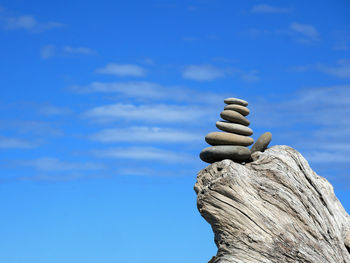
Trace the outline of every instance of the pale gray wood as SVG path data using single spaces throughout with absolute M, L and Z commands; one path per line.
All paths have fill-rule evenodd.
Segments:
M 274 146 L 263 152 L 257 152 L 252 155 L 253 162 L 244 165 L 228 160 L 218 161 L 199 172 L 195 186 L 198 208 L 200 213 L 212 227 L 215 235 L 215 242 L 218 248 L 217 255 L 211 259 L 209 263 L 282 263 L 286 262 L 301 263 L 350 263 L 350 255 L 346 247 L 350 245 L 350 218 L 334 194 L 332 185 L 324 178 L 318 175 L 310 168 L 308 163 L 299 152 L 287 146 Z

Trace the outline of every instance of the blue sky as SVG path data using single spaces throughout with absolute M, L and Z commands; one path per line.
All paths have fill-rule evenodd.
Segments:
M 216 251 L 210 226 L 200 216 L 196 208 L 196 198 L 193 188 L 197 172 L 206 166 L 197 156 L 205 146 L 204 136 L 214 130 L 226 97 L 238 97 L 249 101 L 251 127 L 254 131 L 254 140 L 265 131 L 272 131 L 273 137 L 271 145 L 290 145 L 302 153 L 316 172 L 330 180 L 345 208 L 350 211 L 350 15 L 350 3 L 346 1 L 233 1 L 226 0 L 158 1 L 12 1 L 0 1 L 0 88 L 0 208 L 2 212 L 0 219 L 0 261 L 8 263 L 73 263 L 150 262 L 154 263 L 207 262 Z

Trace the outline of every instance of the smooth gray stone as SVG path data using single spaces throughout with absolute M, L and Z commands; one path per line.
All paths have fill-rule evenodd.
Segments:
M 241 114 L 235 111 L 229 110 L 225 110 L 221 112 L 220 115 L 223 119 L 234 123 L 238 123 L 242 124 L 246 126 L 249 126 L 250 123 L 248 119 L 246 118 Z
M 221 130 L 224 131 L 239 134 L 243 135 L 250 136 L 253 134 L 253 130 L 250 128 L 246 126 L 240 124 L 227 122 L 221 121 L 217 121 L 216 123 L 216 127 Z
M 247 106 L 248 104 L 248 102 L 244 100 L 236 98 L 227 98 L 223 101 L 227 104 L 236 104 L 244 106 Z
M 272 134 L 270 132 L 266 132 L 260 136 L 252 147 L 251 150 L 252 153 L 259 151 L 262 152 L 267 148 L 272 138 Z
M 247 107 L 241 105 L 233 104 L 229 104 L 224 107 L 225 110 L 233 110 L 237 112 L 238 112 L 244 116 L 245 116 L 249 115 L 250 111 Z
M 209 144 L 214 146 L 219 145 L 233 145 L 248 146 L 252 144 L 253 144 L 254 140 L 253 138 L 246 136 L 231 133 L 223 132 L 212 132 L 208 134 L 207 134 L 205 138 L 205 141 Z
M 200 156 L 201 160 L 208 163 L 212 163 L 226 159 L 229 159 L 237 162 L 241 162 L 245 161 L 249 159 L 251 154 L 250 150 L 246 147 L 240 146 L 229 146 L 226 145 L 222 146 L 214 146 L 208 147 L 202 150 L 200 154 Z

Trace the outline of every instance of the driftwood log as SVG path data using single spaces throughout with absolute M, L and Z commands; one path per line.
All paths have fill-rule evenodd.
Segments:
M 217 254 L 208 262 L 213 263 L 282 263 L 286 262 L 311 263 L 350 263 L 350 255 L 348 251 L 350 244 L 350 218 L 335 195 L 331 184 L 324 178 L 318 175 L 309 167 L 308 163 L 299 152 L 287 146 L 274 146 L 263 152 L 257 152 L 252 155 L 253 161 L 244 165 L 228 160 L 217 162 L 200 171 L 194 188 L 197 194 L 197 204 L 200 213 L 211 226 L 215 235 L 215 242 L 218 248 Z

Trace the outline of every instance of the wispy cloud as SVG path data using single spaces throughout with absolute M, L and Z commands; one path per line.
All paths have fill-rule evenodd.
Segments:
M 281 28 L 272 30 L 268 29 L 264 29 L 252 28 L 242 32 L 242 35 L 247 36 L 252 38 L 265 37 L 286 37 L 291 39 L 299 43 L 304 44 L 310 44 L 318 42 L 321 39 L 320 34 L 316 28 L 312 25 L 304 24 L 296 22 L 292 22 L 288 28 Z
M 182 75 L 184 78 L 199 81 L 211 81 L 216 79 L 225 77 L 226 73 L 226 71 L 224 70 L 208 64 L 206 65 L 192 65 L 186 66 L 184 70 L 182 71 Z
M 12 132 L 13 133 L 15 132 L 19 134 L 26 134 L 30 136 L 40 136 L 41 139 L 45 136 L 59 136 L 63 135 L 63 131 L 61 130 L 57 127 L 55 127 L 59 125 L 49 122 L 40 121 L 34 120 L 10 120 L 12 121 L 6 120 L 0 120 L 0 130 L 8 130 Z
M 56 46 L 54 45 L 47 45 L 43 46 L 40 50 L 40 57 L 44 59 L 47 59 L 52 57 L 55 56 L 56 52 Z
M 350 85 L 345 85 L 341 86 L 334 86 L 314 88 L 306 88 L 301 90 L 296 94 L 291 94 L 289 100 L 279 100 L 276 102 L 268 102 L 264 101 L 251 103 L 251 110 L 255 113 L 251 117 L 251 122 L 257 127 L 263 127 L 279 131 L 276 136 L 283 138 L 288 142 L 301 149 L 312 162 L 332 163 L 335 158 L 337 163 L 343 163 L 347 161 L 350 154 L 349 145 L 350 120 L 348 117 L 350 114 Z M 325 158 L 332 155 L 332 158 Z M 290 134 L 293 130 L 295 134 Z
M 150 143 L 148 142 L 157 143 L 179 143 L 200 141 L 203 136 L 194 132 L 189 132 L 167 128 L 153 127 L 131 127 L 127 128 L 118 128 L 106 129 L 94 134 L 89 137 L 93 140 L 105 143 L 118 142 L 135 142 Z
M 170 89 L 175 89 L 178 87 L 166 87 L 156 83 L 141 81 L 136 82 L 111 82 L 107 83 L 103 82 L 94 82 L 87 86 L 83 87 L 77 86 L 73 86 L 72 89 L 76 91 L 83 92 L 90 92 L 111 93 L 117 93 L 127 97 L 152 98 L 156 99 L 168 97 L 169 93 L 167 93 Z
M 155 63 L 155 61 L 153 59 L 149 58 L 144 58 L 143 60 L 143 64 L 144 63 L 148 65 L 154 65 Z
M 46 59 L 51 58 L 55 56 L 60 56 L 79 55 L 92 55 L 97 54 L 97 52 L 89 48 L 83 47 L 72 47 L 70 46 L 58 47 L 55 45 L 53 45 L 49 44 L 51 45 L 46 45 L 41 48 L 40 53 L 41 58 Z
M 49 173 L 49 174 L 41 172 L 41 173 L 31 176 L 22 176 L 15 178 L 15 180 L 20 181 L 29 181 L 44 182 L 48 183 L 53 182 L 51 183 L 61 182 L 65 182 L 74 180 L 85 179 L 100 178 L 104 178 L 109 177 L 108 174 L 100 174 L 88 173 L 86 171 L 82 172 L 64 173 L 60 172 L 55 174 Z
M 350 60 L 345 59 L 341 59 L 337 61 L 336 66 L 331 66 L 320 63 L 309 65 L 291 67 L 290 70 L 295 72 L 299 72 L 316 71 L 324 73 L 342 79 L 350 78 Z
M 250 100 L 250 109 L 253 114 L 249 115 L 252 126 L 255 132 L 272 131 L 272 144 L 284 144 L 289 145 L 301 152 L 306 159 L 317 173 L 328 178 L 341 187 L 349 187 L 350 155 L 349 135 L 350 133 L 350 85 L 344 85 L 342 86 L 332 86 L 308 88 L 301 89 L 297 92 L 284 97 L 267 100 L 267 96 L 254 101 Z
M 141 81 L 135 82 L 112 82 L 108 83 L 102 82 L 94 82 L 85 87 L 77 86 L 70 87 L 74 91 L 84 93 L 98 92 L 101 93 L 114 93 L 118 95 L 118 97 L 129 98 L 142 101 L 146 100 L 153 101 L 162 100 L 166 99 L 168 101 L 177 101 L 207 104 L 216 103 L 221 100 L 226 95 L 217 93 L 193 90 L 182 86 L 165 86 L 157 83 Z M 173 94 L 170 97 L 169 94 Z
M 208 112 L 209 111 L 197 106 L 168 105 L 164 104 L 140 105 L 118 103 L 109 105 L 99 106 L 85 112 L 84 116 L 95 121 L 104 122 L 113 122 L 122 120 L 127 121 L 138 121 L 154 123 L 179 123 L 196 121 L 202 118 L 207 118 Z
M 43 115 L 49 116 L 56 115 L 65 115 L 71 113 L 71 110 L 67 107 L 61 107 L 50 105 L 44 105 L 46 106 L 41 106 L 39 109 L 39 113 Z
M 34 17 L 30 15 L 11 16 L 4 12 L 3 12 L 1 13 L 0 14 L 0 24 L 3 29 L 8 30 L 24 30 L 32 32 L 40 32 L 56 28 L 62 27 L 63 25 L 62 23 L 50 21 L 46 22 L 40 22 Z
M 101 164 L 92 162 L 80 162 L 62 161 L 57 158 L 46 157 L 42 157 L 37 159 L 26 161 L 19 162 L 20 165 L 34 168 L 35 169 L 41 171 L 66 171 L 87 170 L 97 170 L 102 169 L 105 167 Z
M 294 11 L 294 9 L 292 8 L 281 7 L 277 7 L 266 4 L 257 4 L 259 5 L 254 5 L 251 10 L 252 13 L 264 13 L 277 14 L 281 14 L 290 13 Z
M 337 61 L 338 66 L 330 67 L 332 66 L 317 65 L 316 69 L 317 68 L 320 71 L 330 75 L 332 75 L 339 78 L 350 78 L 350 60 L 347 60 L 343 59 Z
M 86 47 L 80 47 L 64 46 L 62 49 L 63 53 L 66 54 L 76 54 L 91 55 L 96 54 L 96 51 Z
M 186 176 L 193 174 L 193 168 L 187 169 L 158 169 L 146 167 L 142 167 L 138 166 L 139 167 L 122 167 L 118 168 L 116 172 L 118 175 L 127 176 L 163 176 L 161 177 L 168 176 Z
M 308 161 L 315 163 L 330 163 L 334 164 L 345 163 L 345 164 L 350 163 L 350 154 L 346 155 L 343 154 L 343 152 L 327 152 L 321 151 L 323 152 L 317 151 L 309 151 L 311 152 L 306 152 L 305 155 Z
M 279 127 L 283 126 L 288 127 L 298 124 L 321 125 L 323 126 L 334 127 L 336 116 L 338 126 L 350 124 L 350 120 L 346 116 L 350 115 L 350 85 L 342 85 L 340 86 L 334 86 L 315 88 L 306 88 L 301 90 L 296 94 L 290 94 L 291 100 L 281 100 L 278 102 L 272 103 L 268 103 L 265 101 L 252 103 L 251 107 L 255 107 L 252 110 L 255 114 L 251 116 L 253 123 L 261 125 L 268 125 L 271 127 Z M 262 116 L 270 116 L 267 118 Z M 341 130 L 345 128 L 344 126 Z
M 167 163 L 186 163 L 190 162 L 194 159 L 193 156 L 188 155 L 183 153 L 165 150 L 152 147 L 127 147 L 123 148 L 119 147 L 117 148 L 107 149 L 94 151 L 94 153 L 97 157 L 102 158 L 124 159 L 139 160 L 146 160 L 159 161 Z
M 101 74 L 105 74 L 114 75 L 120 77 L 132 76 L 133 77 L 142 77 L 146 75 L 146 70 L 143 68 L 137 65 L 131 64 L 122 64 L 110 63 L 105 66 L 105 67 L 97 69 L 96 72 Z
M 290 30 L 295 33 L 296 40 L 302 43 L 310 43 L 316 41 L 318 41 L 320 37 L 318 32 L 315 27 L 311 25 L 303 24 L 296 22 L 294 22 L 290 24 Z
M 258 75 L 259 71 L 255 70 L 248 72 L 241 72 L 240 75 L 241 73 L 241 78 L 243 81 L 251 83 L 260 80 L 260 77 Z
M 259 70 L 245 70 L 235 67 L 229 67 L 221 68 L 208 64 L 202 65 L 192 65 L 186 66 L 182 72 L 183 79 L 184 78 L 202 82 L 209 81 L 213 81 L 213 80 L 229 76 L 238 77 L 245 82 L 254 82 L 259 80 L 261 78 L 258 76 Z
M 21 139 L 16 138 L 12 138 L 3 136 L 0 135 L 0 149 L 23 149 L 34 148 L 38 146 L 38 144 L 36 143 Z
M 349 50 L 350 48 L 350 31 L 348 30 L 339 30 L 335 32 L 334 31 L 335 43 L 333 47 L 334 50 L 343 51 Z
M 161 175 L 165 175 L 163 174 L 170 171 L 165 171 L 159 172 L 161 171 L 153 169 L 146 167 L 138 167 L 136 168 L 121 168 L 117 170 L 117 174 L 119 175 L 128 176 L 148 176 Z

